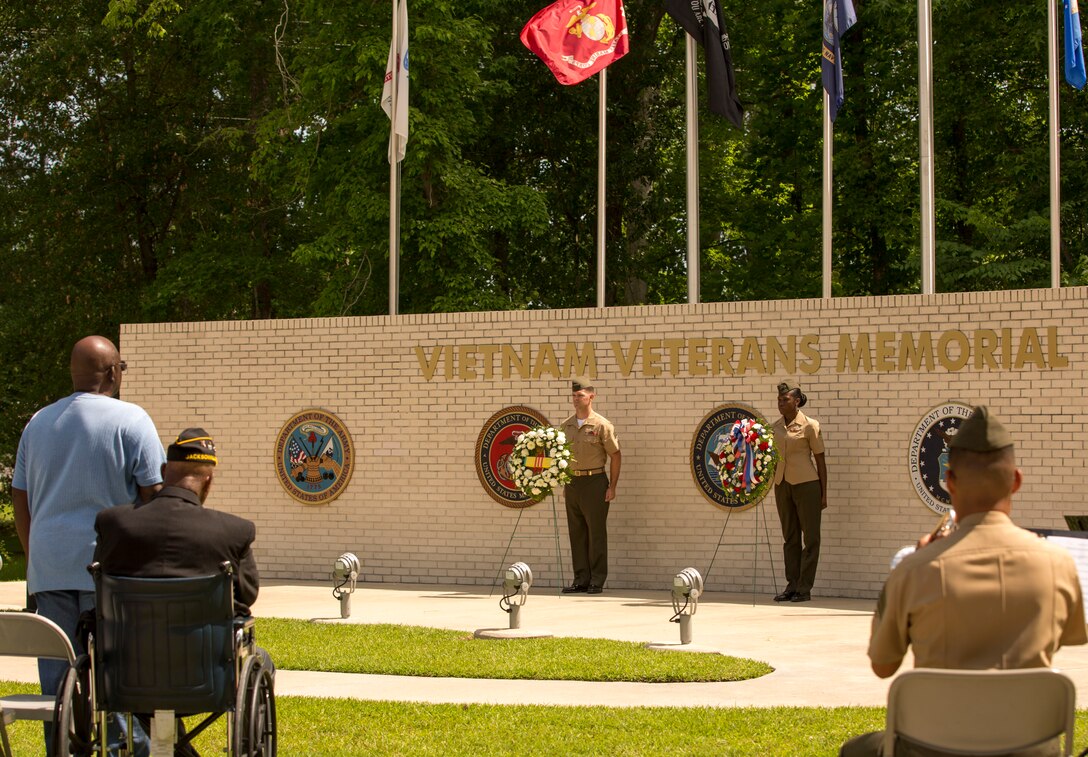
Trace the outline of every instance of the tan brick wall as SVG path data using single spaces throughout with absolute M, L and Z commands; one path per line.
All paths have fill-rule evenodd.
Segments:
M 529 404 L 557 423 L 570 413 L 568 374 L 502 378 L 499 358 L 489 379 L 480 362 L 447 378 L 440 347 L 456 357 L 474 345 L 531 345 L 536 356 L 550 343 L 562 358 L 566 343 L 594 345 L 598 410 L 615 423 L 623 451 L 623 474 L 609 520 L 610 587 L 667 588 L 675 572 L 690 565 L 706 572 L 721 538 L 707 589 L 770 592 L 773 572 L 782 588 L 779 529 L 772 495 L 761 507 L 728 516 L 705 500 L 693 484 L 689 461 L 692 436 L 703 415 L 724 402 L 745 402 L 776 419 L 775 383 L 787 377 L 799 381 L 810 398 L 805 412 L 820 420 L 826 437 L 830 490 L 816 594 L 875 597 L 893 552 L 933 526 L 937 517 L 914 495 L 906 466 L 910 435 L 927 410 L 946 401 L 985 402 L 1014 430 L 1025 481 L 1013 514 L 1022 525 L 1061 528 L 1063 513 L 1088 513 L 1082 492 L 1088 487 L 1088 430 L 1082 418 L 1088 329 L 1086 289 L 1005 292 L 548 311 L 499 312 L 330 319 L 129 325 L 123 328 L 121 350 L 128 363 L 123 395 L 148 409 L 166 442 L 185 426 L 202 425 L 215 436 L 223 462 L 209 504 L 258 522 L 258 559 L 265 577 L 325 579 L 336 555 L 348 549 L 362 557 L 365 581 L 488 584 L 498 570 L 520 512 L 494 503 L 477 480 L 473 457 L 477 436 L 490 415 L 507 405 Z M 352 433 L 358 461 L 345 493 L 328 505 L 306 506 L 289 498 L 277 481 L 272 457 L 276 433 L 292 415 L 311 406 L 334 412 Z M 524 511 L 506 562 L 528 561 L 542 586 L 569 581 L 569 568 L 557 569 L 550 501 Z M 933 345 L 952 330 L 965 333 L 972 355 L 958 370 L 959 336 L 949 335 L 945 362 L 929 370 L 898 366 L 901 339 L 931 333 Z M 820 367 L 799 350 L 794 371 L 759 364 L 776 343 L 800 345 L 806 334 Z M 731 339 L 733 375 L 714 375 L 712 357 L 690 368 L 692 348 L 711 354 L 714 340 Z M 868 335 L 872 370 L 838 365 L 841 339 L 853 345 Z M 633 340 L 650 340 L 652 361 L 636 357 L 623 375 Z M 1014 350 L 978 356 L 992 337 L 1010 336 Z M 563 566 L 570 566 L 562 502 L 558 503 Z M 1018 355 L 1025 328 L 1041 340 Z M 424 374 L 438 354 L 431 381 Z

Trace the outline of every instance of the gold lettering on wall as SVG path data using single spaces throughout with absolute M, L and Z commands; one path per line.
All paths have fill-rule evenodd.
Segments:
M 820 373 L 825 364 L 837 373 L 956 372 L 969 368 L 983 372 L 1065 369 L 1070 360 L 1061 350 L 1057 326 L 970 330 L 853 332 L 834 335 L 798 334 L 765 336 L 636 338 L 625 341 L 612 340 L 605 346 L 590 342 L 482 344 L 469 343 L 417 345 L 413 349 L 424 380 L 546 380 L 585 376 L 594 380 L 599 374 L 600 356 L 607 353 L 620 376 L 642 378 L 765 375 L 785 377 Z

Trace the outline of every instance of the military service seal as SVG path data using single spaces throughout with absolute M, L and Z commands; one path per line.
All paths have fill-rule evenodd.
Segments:
M 769 425 L 754 408 L 745 404 L 734 402 L 717 407 L 703 418 L 693 435 L 690 460 L 693 478 L 702 495 L 710 502 L 721 509 L 735 512 L 745 510 L 757 504 L 765 497 L 769 487 L 764 488 L 757 497 L 748 497 L 738 494 L 722 480 L 721 472 L 732 445 L 730 437 L 735 421 L 749 419 L 757 421 L 768 429 Z
M 535 409 L 525 406 L 511 406 L 502 409 L 491 416 L 484 425 L 477 440 L 475 455 L 475 462 L 478 475 L 485 490 L 494 500 L 505 506 L 513 508 L 524 508 L 537 503 L 518 488 L 513 479 L 513 470 L 510 461 L 516 439 L 523 433 L 535 427 L 550 425 L 547 419 Z
M 908 457 L 909 473 L 914 491 L 931 510 L 941 516 L 951 508 L 950 496 L 945 484 L 949 452 L 948 443 L 955 434 L 962 423 L 971 415 L 973 407 L 965 403 L 953 401 L 934 407 L 925 414 L 916 426 L 911 436 Z
M 294 415 L 281 429 L 277 437 L 274 458 L 278 479 L 285 490 L 291 497 L 305 504 L 323 504 L 331 501 L 341 494 L 350 480 L 354 463 L 354 452 L 351 438 L 342 422 L 335 415 L 319 409 L 308 409 Z

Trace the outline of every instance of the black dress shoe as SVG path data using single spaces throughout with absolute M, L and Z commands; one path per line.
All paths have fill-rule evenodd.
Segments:
M 796 593 L 791 590 L 786 590 L 774 596 L 773 601 L 778 602 L 786 602 L 792 600 Z
M 791 597 L 789 601 L 795 603 L 802 602 L 806 602 L 811 600 L 811 595 L 807 592 L 802 593 L 798 592 Z
M 585 585 L 572 584 L 571 586 L 565 587 L 560 591 L 564 594 L 579 593 L 586 593 L 589 587 Z
M 595 585 L 590 585 L 586 591 L 589 594 L 599 594 L 603 593 L 603 587 Z

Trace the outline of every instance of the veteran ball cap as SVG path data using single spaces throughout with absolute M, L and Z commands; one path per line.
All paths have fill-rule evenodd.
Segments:
M 957 432 L 948 443 L 949 448 L 982 453 L 993 452 L 1013 446 L 1014 441 L 1011 435 L 1004 425 L 994 416 L 990 413 L 985 405 L 980 405 L 975 408 L 970 417 L 961 424 Z
M 203 428 L 188 428 L 182 432 L 172 444 L 167 448 L 167 460 L 177 462 L 192 462 L 217 465 L 216 451 L 213 440 Z

